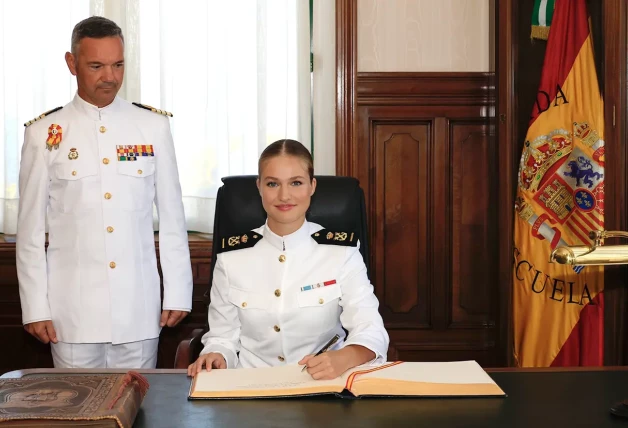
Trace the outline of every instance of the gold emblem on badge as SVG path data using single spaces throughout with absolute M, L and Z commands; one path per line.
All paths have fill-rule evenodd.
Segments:
M 246 234 L 241 237 L 241 242 L 245 244 L 246 243 L 248 242 L 248 237 Z
M 68 153 L 68 157 L 70 160 L 74 160 L 78 158 L 79 156 L 78 152 L 76 148 L 71 148 L 69 154 Z
M 341 241 L 345 241 L 347 237 L 347 233 L 345 232 L 336 232 L 334 238 L 334 240 Z

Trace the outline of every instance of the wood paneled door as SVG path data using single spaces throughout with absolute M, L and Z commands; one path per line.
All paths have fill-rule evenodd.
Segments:
M 475 359 L 485 366 L 501 365 L 498 348 L 499 288 L 498 208 L 500 203 L 498 182 L 495 177 L 499 168 L 498 152 L 488 113 L 494 98 L 490 90 L 491 74 L 480 73 L 358 73 L 357 78 L 357 144 L 351 151 L 356 157 L 356 169 L 351 173 L 359 178 L 366 195 L 372 250 L 372 277 L 393 348 L 401 360 L 430 360 Z

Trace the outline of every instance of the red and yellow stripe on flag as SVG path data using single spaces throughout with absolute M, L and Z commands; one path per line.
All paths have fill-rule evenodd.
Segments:
M 597 80 L 592 43 L 585 0 L 556 0 L 555 9 L 545 57 L 539 89 L 526 137 L 519 167 L 515 222 L 514 279 L 513 307 L 514 319 L 514 351 L 517 364 L 523 367 L 603 365 L 603 268 L 599 266 L 569 266 L 549 262 L 550 253 L 556 246 L 590 244 L 587 231 L 604 228 L 604 141 L 603 104 Z

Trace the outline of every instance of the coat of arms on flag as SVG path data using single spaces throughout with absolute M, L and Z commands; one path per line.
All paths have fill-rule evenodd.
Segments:
M 556 0 L 552 2 L 553 16 L 537 100 L 534 106 L 520 161 L 515 209 L 515 248 L 513 305 L 515 358 L 519 366 L 544 366 L 603 365 L 603 268 L 599 266 L 573 266 L 550 263 L 550 254 L 557 246 L 590 245 L 589 232 L 604 229 L 604 140 L 603 103 L 598 85 L 585 0 Z M 547 8 L 550 2 L 536 1 Z

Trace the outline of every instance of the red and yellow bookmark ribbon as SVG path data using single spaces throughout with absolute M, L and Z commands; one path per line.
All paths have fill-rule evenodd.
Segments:
M 365 374 L 380 370 L 397 365 L 403 363 L 403 361 L 394 361 L 396 362 L 391 362 L 380 366 L 376 366 L 372 368 L 353 372 L 348 378 L 346 382 L 345 389 L 350 390 L 355 380 L 358 375 Z

